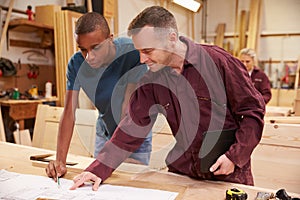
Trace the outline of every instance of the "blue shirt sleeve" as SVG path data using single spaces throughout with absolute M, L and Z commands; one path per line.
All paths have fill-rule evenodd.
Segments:
M 80 84 L 76 77 L 80 67 L 84 60 L 83 56 L 82 56 L 81 52 L 76 52 L 71 58 L 68 63 L 66 77 L 67 77 L 67 81 L 66 88 L 68 90 L 80 90 Z

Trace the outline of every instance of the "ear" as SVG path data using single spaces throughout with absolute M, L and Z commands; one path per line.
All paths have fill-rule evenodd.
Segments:
M 176 42 L 178 39 L 177 33 L 173 31 L 170 33 L 169 34 L 169 40 L 172 42 Z
M 113 39 L 113 34 L 110 34 L 109 37 L 111 39 Z

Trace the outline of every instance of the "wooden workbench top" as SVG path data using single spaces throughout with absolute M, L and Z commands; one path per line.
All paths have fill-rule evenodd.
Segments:
M 179 192 L 179 195 L 177 199 L 191 200 L 198 199 L 204 199 L 223 200 L 225 197 L 225 191 L 235 187 L 246 191 L 248 195 L 248 199 L 254 199 L 258 191 L 265 192 L 276 192 L 278 188 L 269 189 L 225 182 L 203 181 L 194 180 L 188 177 L 175 174 L 163 171 L 152 171 L 147 166 L 143 166 L 125 163 L 123 163 L 105 183 L 138 187 L 143 187 L 147 188 L 160 189 Z M 29 159 L 31 155 L 54 153 L 53 151 L 31 147 L 23 146 L 4 142 L 0 142 L 0 169 L 5 169 L 9 171 L 26 174 L 30 174 L 46 176 L 44 167 L 34 167 Z M 93 158 L 71 155 L 68 156 L 68 160 L 74 161 L 79 163 L 77 167 L 83 169 L 89 165 L 93 160 Z M 65 178 L 71 179 L 78 173 L 69 170 Z M 300 197 L 299 194 L 288 193 L 294 197 Z
M 56 101 L 59 99 L 56 97 L 52 97 L 50 98 L 35 99 L 31 100 L 25 99 L 27 100 L 22 100 L 6 99 L 0 99 L 0 104 L 5 105 L 19 104 L 30 103 L 40 103 L 47 102 Z

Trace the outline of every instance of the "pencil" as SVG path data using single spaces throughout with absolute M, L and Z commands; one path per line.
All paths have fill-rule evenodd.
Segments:
M 58 175 L 57 175 L 56 179 L 57 177 L 57 183 L 59 189 L 61 187 L 60 183 L 60 179 Z

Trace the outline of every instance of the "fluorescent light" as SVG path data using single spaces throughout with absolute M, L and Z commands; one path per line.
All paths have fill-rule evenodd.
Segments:
M 198 2 L 194 0 L 173 0 L 173 3 L 175 3 L 190 10 L 194 12 L 197 12 L 199 9 L 201 4 Z

